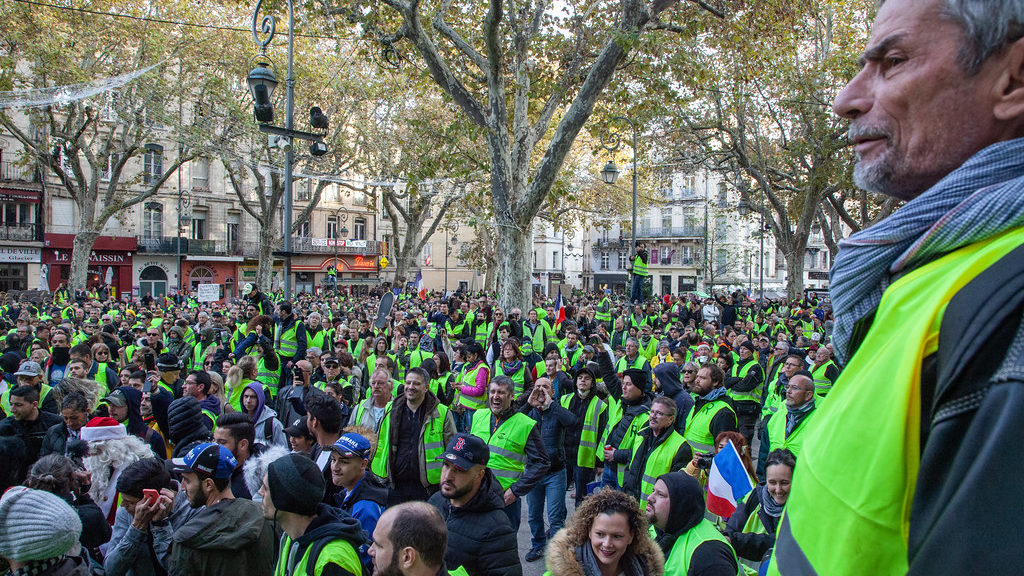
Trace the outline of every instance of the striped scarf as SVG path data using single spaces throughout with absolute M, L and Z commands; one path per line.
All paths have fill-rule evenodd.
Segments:
M 849 361 L 849 347 L 854 324 L 876 309 L 886 288 L 901 275 L 962 247 L 994 236 L 1024 224 L 1024 138 L 996 143 L 979 152 L 924 193 L 909 202 L 883 221 L 840 242 L 840 249 L 831 272 L 831 291 L 835 321 L 833 343 L 836 356 L 843 362 Z

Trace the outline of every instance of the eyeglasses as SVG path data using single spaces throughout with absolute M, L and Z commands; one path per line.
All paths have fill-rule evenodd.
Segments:
M 805 391 L 809 392 L 814 390 L 814 388 L 808 388 L 792 385 L 787 385 L 785 388 L 786 390 Z
M 159 337 L 161 335 L 158 333 L 149 333 L 146 335 L 151 336 Z
M 649 417 L 654 418 L 659 418 L 671 416 L 671 414 L 664 412 L 662 412 L 654 411 L 653 410 L 649 412 Z
M 94 352 L 94 355 L 109 355 L 109 352 L 104 350 L 102 350 Z
M 683 373 L 690 374 L 696 373 L 696 371 L 691 369 L 689 370 L 683 370 Z
M 204 366 L 208 366 L 207 367 L 215 365 L 213 361 L 206 361 L 205 363 L 204 361 Z

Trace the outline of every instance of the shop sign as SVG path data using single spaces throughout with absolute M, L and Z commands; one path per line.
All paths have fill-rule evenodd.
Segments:
M 89 265 L 124 265 L 128 264 L 128 256 L 126 253 L 110 252 L 103 252 L 91 251 L 89 259 Z M 70 265 L 72 257 L 72 250 L 53 250 L 51 259 L 54 264 L 66 264 Z
M 0 247 L 0 262 L 11 263 L 39 263 L 41 260 L 41 250 L 36 248 Z

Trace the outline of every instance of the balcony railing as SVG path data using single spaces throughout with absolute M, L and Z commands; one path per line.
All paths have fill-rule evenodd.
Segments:
M 213 240 L 201 240 L 172 237 L 153 237 L 137 236 L 138 246 L 138 252 L 147 253 L 178 254 L 180 245 L 180 253 L 184 255 L 204 255 L 208 256 L 221 255 L 228 255 L 229 253 L 224 243 Z
M 9 161 L 0 161 L 0 180 L 5 181 L 37 182 L 38 180 L 34 167 L 31 165 L 22 165 Z
M 38 224 L 16 224 L 4 225 L 0 224 L 0 241 L 42 241 L 42 226 Z
M 683 258 L 685 257 L 673 257 L 671 258 L 660 258 L 656 261 L 652 260 L 649 265 L 653 267 L 659 267 L 657 266 L 668 267 L 672 266 L 681 267 L 692 267 L 697 265 L 697 259 L 694 257 Z
M 627 239 L 599 239 L 594 242 L 594 248 L 613 249 L 621 249 L 626 248 L 630 245 L 630 241 Z
M 342 240 L 302 237 L 293 237 L 292 242 L 292 251 L 304 253 L 352 255 L 381 255 L 383 242 L 363 240 L 358 241 L 350 240 L 346 241 Z M 335 242 L 346 244 L 335 246 Z
M 704 238 L 705 232 L 704 226 L 683 226 L 679 227 L 662 227 L 640 228 L 637 234 L 638 238 Z

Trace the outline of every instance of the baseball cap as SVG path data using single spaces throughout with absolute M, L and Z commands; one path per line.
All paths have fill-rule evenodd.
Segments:
M 167 371 L 178 370 L 180 369 L 180 361 L 178 357 L 171 353 L 165 353 L 158 356 L 156 365 L 158 369 Z
M 108 396 L 104 398 L 104 401 L 111 405 L 119 407 L 123 407 L 127 405 L 127 400 L 125 395 L 122 390 L 115 390 L 108 395 Z
M 307 424 L 306 418 L 302 417 L 296 419 L 292 424 L 284 429 L 284 431 L 288 436 L 297 437 L 312 437 Z
M 176 472 L 193 472 L 217 479 L 229 479 L 237 465 L 237 460 L 226 447 L 213 443 L 204 443 L 196 446 L 186 454 L 184 458 L 179 458 L 171 460 Z
M 486 443 L 478 437 L 471 434 L 461 433 L 452 438 L 445 450 L 438 459 L 446 460 L 463 470 L 467 470 L 476 465 L 487 465 L 489 458 L 489 449 Z
M 330 355 L 322 358 L 322 362 L 324 365 L 331 364 L 333 364 L 332 363 L 336 365 L 340 364 L 339 359 L 333 356 L 334 355 Z
M 345 433 L 329 448 L 343 458 L 351 458 L 356 457 L 364 459 L 369 459 L 371 452 L 371 444 L 366 438 L 359 434 L 353 433 Z
M 26 361 L 20 365 L 18 371 L 13 375 L 18 376 L 22 376 L 33 377 L 42 375 L 43 371 L 39 363 L 32 361 Z

